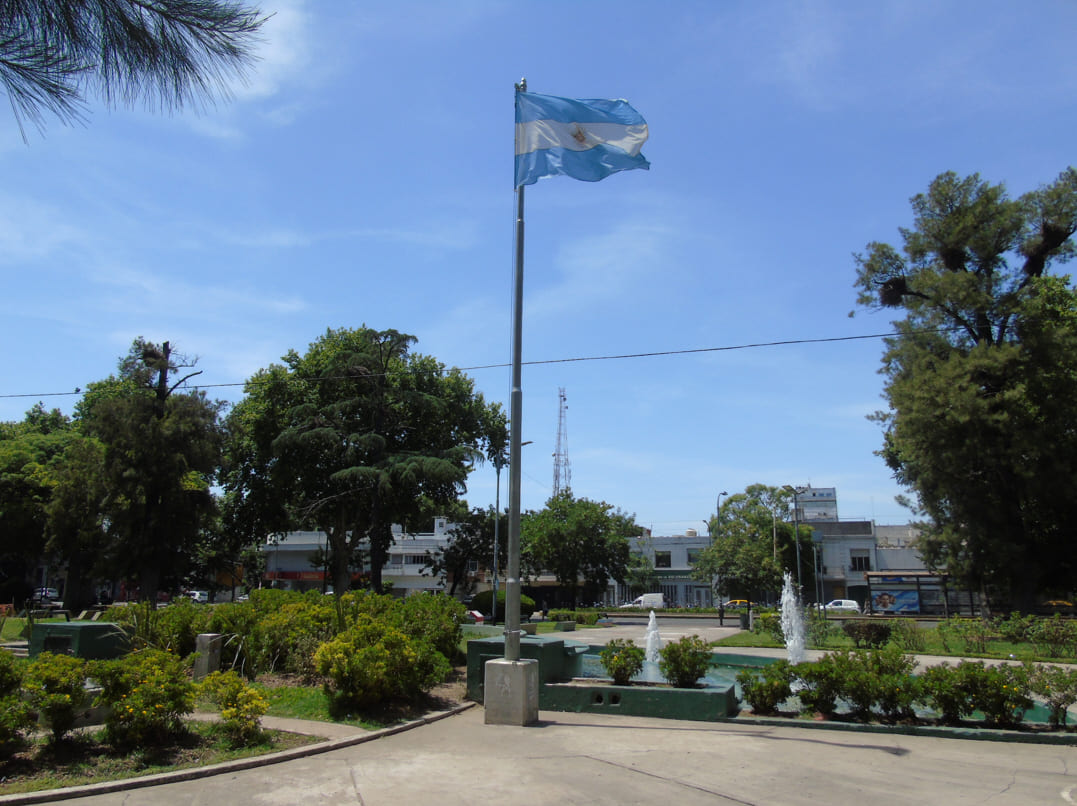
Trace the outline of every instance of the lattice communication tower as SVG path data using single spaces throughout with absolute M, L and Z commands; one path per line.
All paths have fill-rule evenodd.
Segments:
M 571 489 L 571 471 L 568 454 L 567 413 L 567 396 L 564 388 L 559 388 L 559 413 L 555 451 L 553 455 L 553 496 L 557 496 L 561 491 Z

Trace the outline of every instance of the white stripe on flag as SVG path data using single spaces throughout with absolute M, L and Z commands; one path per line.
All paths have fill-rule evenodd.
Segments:
M 551 120 L 539 120 L 516 123 L 516 156 L 544 149 L 559 148 L 575 151 L 585 151 L 599 145 L 613 146 L 633 156 L 640 152 L 648 137 L 647 123 L 627 125 L 614 123 L 567 123 Z

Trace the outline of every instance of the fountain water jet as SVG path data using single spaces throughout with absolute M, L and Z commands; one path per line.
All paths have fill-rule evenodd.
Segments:
M 806 658 L 805 650 L 806 642 L 805 627 L 798 597 L 795 590 L 791 573 L 785 572 L 780 604 L 780 622 L 789 662 L 793 664 L 803 662 Z
M 663 682 L 665 679 L 659 668 L 660 652 L 663 646 L 659 633 L 655 613 L 651 610 L 645 636 L 645 658 L 642 671 L 635 679 L 645 682 Z

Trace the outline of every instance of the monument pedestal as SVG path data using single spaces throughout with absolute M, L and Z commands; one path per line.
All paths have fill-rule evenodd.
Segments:
M 493 659 L 486 662 L 484 670 L 484 690 L 485 724 L 498 724 L 525 726 L 538 721 L 539 683 L 539 662 L 533 659 L 523 659 L 512 661 L 501 659 Z

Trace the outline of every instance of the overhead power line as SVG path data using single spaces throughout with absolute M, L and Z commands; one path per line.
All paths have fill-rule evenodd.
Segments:
M 596 361 L 607 361 L 661 357 L 785 346 L 842 342 L 885 338 L 903 335 L 895 332 L 838 337 L 829 337 L 809 339 L 795 339 L 724 346 L 681 349 L 622 354 L 614 354 L 525 361 L 524 365 L 531 366 Z M 0 399 L 37 398 L 80 395 L 82 391 L 79 387 L 73 391 L 63 392 L 0 394 Z M 204 384 L 188 387 L 193 390 L 217 388 L 240 387 L 245 386 L 249 381 L 212 384 Z M 509 367 L 509 363 L 498 363 L 453 368 L 462 371 L 474 371 Z M 938 332 L 949 331 L 953 328 L 938 328 Z M 331 380 L 327 377 L 321 380 Z

